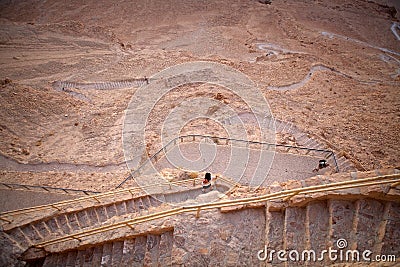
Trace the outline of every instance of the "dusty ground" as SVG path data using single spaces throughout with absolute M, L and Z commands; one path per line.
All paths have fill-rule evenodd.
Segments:
M 269 102 L 273 115 L 280 119 L 290 121 L 311 134 L 319 136 L 336 149 L 352 156 L 367 169 L 400 166 L 398 144 L 400 128 L 400 43 L 389 29 L 399 17 L 385 0 L 363 1 L 336 0 L 304 1 L 272 1 L 271 5 L 262 4 L 255 0 L 215 1 L 146 1 L 100 1 L 62 1 L 40 2 L 34 1 L 0 2 L 0 77 L 3 81 L 0 90 L 0 154 L 22 163 L 37 164 L 46 163 L 59 164 L 60 171 L 33 173 L 5 169 L 1 172 L 0 181 L 101 190 L 109 189 L 113 181 L 117 184 L 125 172 L 121 138 L 125 109 L 136 89 L 94 90 L 71 89 L 75 94 L 57 91 L 50 85 L 55 81 L 90 82 L 103 82 L 147 77 L 174 64 L 198 60 L 209 60 L 229 65 L 248 75 L 258 86 Z M 180 100 L 197 95 L 213 97 L 217 91 L 211 93 L 206 90 L 178 90 L 155 106 L 146 136 L 150 141 L 157 140 L 158 120 L 168 112 L 168 108 L 178 104 Z M 62 171 L 64 164 L 81 164 L 91 168 L 90 172 L 69 175 Z M 245 110 L 234 96 L 224 93 L 225 100 L 239 110 Z M 202 120 L 184 130 L 205 134 Z M 313 72 L 303 84 L 313 66 L 323 66 L 328 69 Z M 101 165 L 114 167 L 112 176 L 101 170 Z M 281 91 L 287 85 L 294 85 L 293 90 Z M 108 179 L 106 185 L 101 186 L 102 179 Z

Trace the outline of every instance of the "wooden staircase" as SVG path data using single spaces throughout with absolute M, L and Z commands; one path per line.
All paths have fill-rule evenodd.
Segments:
M 276 132 L 279 133 L 289 134 L 289 135 L 293 136 L 295 141 L 298 146 L 316 149 L 323 149 L 321 150 L 327 149 L 326 140 L 323 141 L 314 136 L 310 136 L 310 135 L 302 130 L 292 123 L 276 119 L 273 121 L 275 122 Z M 342 155 L 341 155 L 336 159 L 340 172 L 345 172 L 356 171 L 357 169 L 351 160 Z M 331 150 L 335 147 L 330 147 Z
M 150 234 L 127 239 L 110 242 L 88 247 L 78 250 L 72 250 L 67 252 L 50 254 L 44 258 L 32 262 L 28 262 L 27 266 L 59 267 L 88 266 L 111 266 L 115 267 L 124 266 L 171 266 L 171 256 L 173 241 L 173 231 L 168 231 L 157 235 Z
M 138 197 L 115 202 L 102 205 L 100 204 L 73 212 L 60 212 L 49 218 L 45 218 L 15 227 L 4 229 L 4 234 L 22 250 L 26 250 L 30 246 L 48 240 L 67 235 L 114 222 L 119 219 L 130 218 L 146 214 L 148 210 L 159 206 L 161 202 L 154 198 L 148 195 L 143 195 Z
M 301 261 L 283 261 L 274 256 L 271 260 L 259 261 L 256 252 L 265 244 L 268 251 L 285 250 L 287 258 L 292 249 L 301 253 L 304 250 L 314 250 L 318 259 L 322 250 L 330 248 L 338 249 L 337 240 L 345 239 L 347 244 L 342 250 L 372 251 L 371 258 L 379 254 L 400 256 L 398 241 L 400 237 L 400 204 L 398 184 L 398 170 L 385 170 L 364 173 L 338 174 L 324 177 L 320 176 L 300 182 L 284 183 L 272 187 L 259 190 L 253 198 L 273 196 L 275 192 L 280 193 L 301 187 L 307 189 L 314 185 L 328 185 L 332 182 L 344 181 L 351 182 L 362 178 L 383 179 L 381 175 L 389 175 L 389 183 L 373 185 L 365 187 L 323 191 L 307 194 L 291 194 L 265 201 L 257 201 L 247 198 L 226 200 L 230 205 L 221 205 L 216 202 L 214 210 L 191 209 L 189 213 L 178 213 L 173 211 L 162 217 L 162 212 L 168 212 L 168 207 L 160 206 L 160 202 L 147 195 L 142 195 L 128 199 L 116 199 L 111 203 L 94 205 L 79 210 L 68 212 L 59 211 L 53 216 L 10 227 L 1 232 L 0 254 L 19 255 L 27 262 L 27 266 L 173 266 L 190 265 L 199 260 L 199 266 L 216 265 L 227 266 L 325 266 L 333 264 L 326 255 L 322 261 Z M 126 219 L 146 217 L 148 213 L 155 218 L 148 221 L 138 222 L 132 221 L 124 228 L 115 228 L 84 237 L 79 236 L 78 241 L 71 238 L 71 234 L 118 223 Z M 241 192 L 246 195 L 249 188 L 239 188 L 237 192 Z M 19 251 L 7 251 L 11 247 L 17 247 Z M 67 238 L 54 242 L 58 237 Z M 45 245 L 45 240 L 54 240 Z M 156 211 L 150 211 L 154 206 Z

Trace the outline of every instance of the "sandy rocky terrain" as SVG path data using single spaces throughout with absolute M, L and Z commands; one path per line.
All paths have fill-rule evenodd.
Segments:
M 327 145 L 359 162 L 368 170 L 385 167 L 400 167 L 399 141 L 400 137 L 400 42 L 391 30 L 393 23 L 398 23 L 399 15 L 390 1 L 378 0 L 292 1 L 274 0 L 269 5 L 255 0 L 211 1 L 188 0 L 146 1 L 69 1 L 32 1 L 0 1 L 0 79 L 0 182 L 31 184 L 103 191 L 111 189 L 127 175 L 122 146 L 122 130 L 125 110 L 137 87 L 102 90 L 95 89 L 73 88 L 62 91 L 53 86 L 56 81 L 87 83 L 113 82 L 149 77 L 165 68 L 179 63 L 204 60 L 226 64 L 248 75 L 258 86 L 268 101 L 275 118 L 291 122 L 304 130 L 325 140 Z M 179 101 L 196 95 L 210 97 L 232 105 L 238 112 L 247 110 L 235 96 L 219 88 L 209 88 L 203 85 L 194 85 L 177 89 L 159 101 L 150 117 L 146 131 L 150 155 L 156 150 L 160 121 Z M 183 132 L 213 134 L 222 130 L 210 123 L 198 119 L 185 128 Z

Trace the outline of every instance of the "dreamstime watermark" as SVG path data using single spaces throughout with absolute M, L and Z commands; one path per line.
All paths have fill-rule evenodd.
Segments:
M 357 250 L 347 249 L 348 244 L 346 239 L 341 238 L 336 241 L 336 245 L 338 249 L 330 247 L 319 252 L 311 249 L 309 250 L 304 250 L 300 251 L 296 250 L 277 250 L 279 251 L 273 250 L 268 251 L 266 244 L 264 249 L 257 251 L 257 258 L 261 261 L 266 261 L 271 262 L 276 259 L 283 262 L 287 261 L 298 262 L 307 262 L 305 261 L 314 262 L 320 262 L 324 261 L 329 260 L 333 262 L 337 261 L 344 262 L 357 262 L 364 261 L 369 262 L 373 261 L 378 262 L 396 262 L 396 255 L 376 255 L 374 256 L 372 251 L 367 249 L 362 251 Z

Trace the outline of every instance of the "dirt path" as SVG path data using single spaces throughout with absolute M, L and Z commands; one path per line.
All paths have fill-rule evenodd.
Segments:
M 380 51 L 384 52 L 398 56 L 400 56 L 400 53 L 389 49 L 373 45 L 366 42 L 362 41 L 342 35 L 334 33 L 323 31 L 322 30 L 321 35 L 326 36 L 331 39 L 336 38 L 338 38 L 349 42 L 353 42 L 358 44 L 364 46 L 380 50 Z
M 111 164 L 107 165 L 99 166 L 84 164 L 60 163 L 56 162 L 31 164 L 29 163 L 21 163 L 13 159 L 7 157 L 3 155 L 0 155 L 0 169 L 10 171 L 33 172 L 39 172 L 56 171 L 63 172 L 61 171 L 76 172 L 80 171 L 83 172 L 101 172 L 101 173 L 117 171 L 122 170 L 126 168 L 126 163 L 124 162 L 117 164 Z
M 39 192 L 41 193 L 36 192 L 17 190 L 6 190 L 0 189 L 0 212 L 8 211 L 13 210 L 48 204 L 70 199 L 76 198 L 78 196 L 63 194 L 47 193 Z
M 392 32 L 398 40 L 400 40 L 400 36 L 398 32 L 400 29 L 400 25 L 396 22 L 394 22 L 391 27 L 391 30 Z
M 284 153 L 267 150 L 250 149 L 245 147 L 239 147 L 209 144 L 203 144 L 200 146 L 194 143 L 186 143 L 175 147 L 167 152 L 167 156 L 155 164 L 155 168 L 159 170 L 166 168 L 180 168 L 202 172 L 208 171 L 214 174 L 219 173 L 244 185 L 261 186 L 266 186 L 270 185 L 274 182 L 281 182 L 289 180 L 300 180 L 317 175 L 312 171 L 318 164 L 319 159 L 323 159 L 323 153 L 319 156 Z M 318 174 L 322 174 L 332 169 L 321 170 Z M 138 181 L 139 184 L 144 181 Z M 329 162 L 333 165 L 335 163 Z

